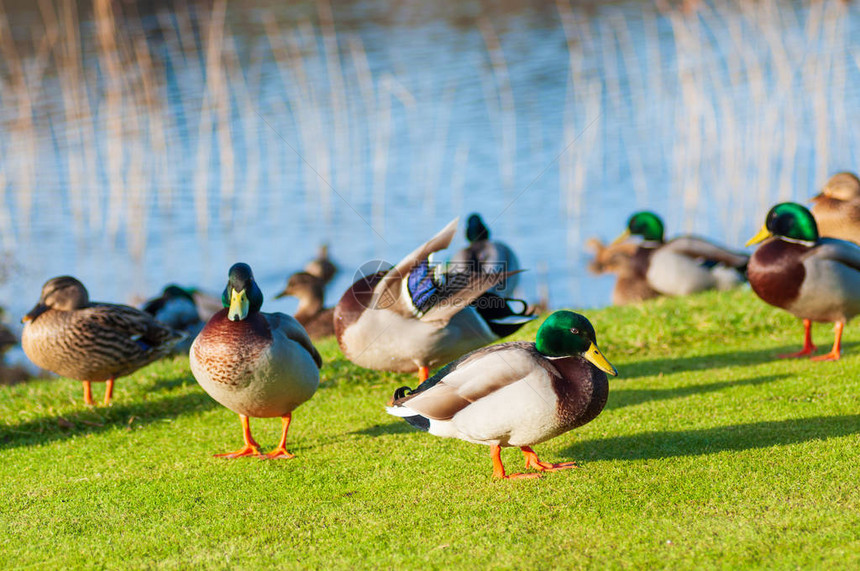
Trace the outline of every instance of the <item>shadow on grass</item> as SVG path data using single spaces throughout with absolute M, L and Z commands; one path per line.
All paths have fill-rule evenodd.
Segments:
M 622 389 L 614 390 L 610 383 L 610 391 L 606 409 L 612 409 L 635 405 L 652 401 L 685 397 L 692 395 L 714 392 L 729 388 L 745 386 L 752 386 L 777 381 L 789 377 L 788 373 L 787 374 L 767 375 L 732 381 L 726 381 L 703 384 L 696 384 L 664 389 Z
M 411 426 L 404 421 L 397 421 L 387 424 L 378 424 L 359 430 L 354 431 L 348 434 L 370 436 L 374 437 L 391 434 L 416 433 L 420 432 L 419 430 Z
M 54 441 L 63 440 L 84 434 L 94 434 L 122 427 L 130 428 L 179 417 L 185 414 L 209 410 L 219 405 L 204 392 L 197 392 L 143 401 L 125 402 L 114 401 L 110 407 L 87 407 L 81 403 L 78 408 L 53 416 L 46 416 L 12 426 L 0 426 L 0 450 L 17 447 L 44 444 Z M 188 374 L 175 378 L 169 378 L 165 382 L 169 386 L 180 386 L 188 381 Z M 157 381 L 153 387 L 161 382 Z
M 754 365 L 779 360 L 778 355 L 799 351 L 803 344 L 799 342 L 795 345 L 745 351 L 737 351 L 687 357 L 669 357 L 650 360 L 636 361 L 619 367 L 619 380 L 657 375 L 661 373 L 667 374 L 690 371 L 715 369 L 747 365 Z M 860 347 L 860 342 L 851 342 L 842 344 L 842 355 Z M 822 354 L 830 350 L 830 343 L 821 343 L 816 354 Z
M 860 415 L 824 416 L 776 421 L 767 421 L 695 430 L 675 431 L 659 431 L 580 442 L 564 450 L 561 454 L 573 458 L 595 460 L 627 460 L 660 459 L 673 457 L 709 455 L 725 451 L 741 451 L 851 435 L 860 433 Z

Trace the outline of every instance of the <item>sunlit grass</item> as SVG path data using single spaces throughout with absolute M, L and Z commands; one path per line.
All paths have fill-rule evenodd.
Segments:
M 412 377 L 366 371 L 344 361 L 332 339 L 319 345 L 326 361 L 321 390 L 296 412 L 288 448 L 298 456 L 290 461 L 221 460 L 211 454 L 239 448 L 241 438 L 238 418 L 209 399 L 191 378 L 186 359 L 159 363 L 117 383 L 114 405 L 108 409 L 83 407 L 79 383 L 61 379 L 0 388 L 0 567 L 228 567 L 381 568 L 522 567 L 849 568 L 860 563 L 860 344 L 856 324 L 846 328 L 845 357 L 838 363 L 774 360 L 773 354 L 800 346 L 801 323 L 742 291 L 586 312 L 597 329 L 600 346 L 620 372 L 603 413 L 591 424 L 536 447 L 546 461 L 578 460 L 581 469 L 547 475 L 536 481 L 493 482 L 487 448 L 458 441 L 436 439 L 384 414 L 383 405 L 397 385 L 414 383 Z M 255 420 L 251 425 L 264 449 L 277 444 L 278 420 Z M 816 341 L 825 349 L 833 339 L 830 327 L 815 326 Z M 504 457 L 510 470 L 521 467 L 520 452 L 506 451 Z M 518 337 L 534 338 L 535 323 Z

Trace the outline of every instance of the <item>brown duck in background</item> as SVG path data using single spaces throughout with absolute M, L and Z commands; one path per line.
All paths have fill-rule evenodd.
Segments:
M 811 211 L 816 221 L 821 236 L 835 238 L 860 243 L 860 179 L 851 172 L 840 172 L 830 178 L 820 193 L 811 199 L 813 204 Z
M 638 248 L 637 244 L 629 242 L 605 245 L 599 238 L 591 238 L 585 243 L 595 254 L 594 258 L 589 264 L 588 269 L 594 274 L 612 273 L 617 277 L 612 296 L 612 305 L 624 305 L 638 303 L 661 295 L 649 286 L 645 273 L 641 269 L 641 265 L 634 264 L 634 257 Z
M 335 308 L 324 308 L 324 294 L 325 282 L 320 278 L 305 271 L 294 273 L 289 279 L 284 290 L 274 297 L 281 298 L 287 296 L 298 297 L 299 303 L 297 310 L 294 314 L 294 318 L 303 326 L 312 340 L 318 339 L 334 335 L 333 314 Z
M 107 382 L 104 404 L 109 405 L 115 379 L 128 374 L 166 355 L 185 335 L 161 323 L 147 313 L 125 305 L 90 302 L 87 290 L 81 282 L 69 275 L 53 278 L 44 284 L 38 304 L 21 320 L 25 325 L 22 335 L 22 346 L 29 359 L 36 365 L 65 377 L 81 380 L 83 384 L 85 404 L 92 404 L 91 382 Z
M 324 287 L 335 276 L 338 270 L 337 266 L 332 262 L 328 255 L 328 245 L 324 244 L 319 247 L 317 257 L 306 264 L 304 271 L 322 280 Z

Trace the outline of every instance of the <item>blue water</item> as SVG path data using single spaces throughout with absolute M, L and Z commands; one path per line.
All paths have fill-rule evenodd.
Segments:
M 155 293 L 168 281 L 220 292 L 229 266 L 239 260 L 252 264 L 271 310 L 292 311 L 296 302 L 271 298 L 325 241 L 342 270 L 327 292 L 333 304 L 364 261 L 379 258 L 395 262 L 458 215 L 480 211 L 496 236 L 513 247 L 527 271 L 521 278 L 521 295 L 536 301 L 539 284 L 546 282 L 552 306 L 594 307 L 609 304 L 612 278 L 588 275 L 583 244 L 588 237 L 614 238 L 634 209 L 650 208 L 664 215 L 668 234 L 695 231 L 737 248 L 758 228 L 769 205 L 781 199 L 806 200 L 835 170 L 856 169 L 860 152 L 860 69 L 851 48 L 860 20 L 857 4 L 819 2 L 704 3 L 698 12 L 662 14 L 650 2 L 575 3 L 565 11 L 553 3 L 510 3 L 488 15 L 479 3 L 364 2 L 336 3 L 329 23 L 325 3 L 234 2 L 224 10 L 224 26 L 210 26 L 221 9 L 208 3 L 142 8 L 116 3 L 113 21 L 85 4 L 77 5 L 77 54 L 84 70 L 77 76 L 62 55 L 73 28 L 59 26 L 56 45 L 44 51 L 46 16 L 24 2 L 7 4 L 30 103 L 25 107 L 9 61 L 0 66 L 0 239 L 9 267 L 0 300 L 16 319 L 36 301 L 42 282 L 55 275 L 74 274 L 87 284 L 93 299 L 124 302 Z M 116 30 L 116 52 L 99 43 L 98 29 Z M 139 50 L 145 48 L 150 61 L 147 104 Z

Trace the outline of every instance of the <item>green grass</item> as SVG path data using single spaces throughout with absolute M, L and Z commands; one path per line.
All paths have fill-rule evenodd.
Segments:
M 278 568 L 647 568 L 857 568 L 860 557 L 860 332 L 848 326 L 843 360 L 833 363 L 773 359 L 773 354 L 800 348 L 801 322 L 762 303 L 748 290 L 586 312 L 597 330 L 599 345 L 621 374 L 611 382 L 608 406 L 595 422 L 536 447 L 544 461 L 579 461 L 581 469 L 548 474 L 540 480 L 493 481 L 487 447 L 429 436 L 384 413 L 383 405 L 397 386 L 414 383 L 411 376 L 365 371 L 344 360 L 332 339 L 319 345 L 325 359 L 320 392 L 296 412 L 289 445 L 295 460 L 217 459 L 211 455 L 241 446 L 239 419 L 206 396 L 189 373 L 187 358 L 158 363 L 118 382 L 113 407 L 89 409 L 82 404 L 80 383 L 59 379 L 0 388 L 0 568 L 50 567 Z M 279 421 L 252 420 L 255 436 L 267 450 L 277 444 Z M 832 342 L 831 326 L 817 325 L 814 331 L 822 350 Z M 522 468 L 519 450 L 503 453 L 509 471 Z M 518 337 L 532 339 L 538 324 L 532 324 Z

